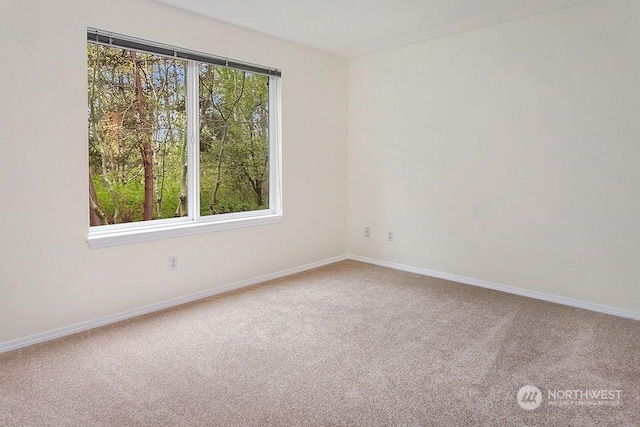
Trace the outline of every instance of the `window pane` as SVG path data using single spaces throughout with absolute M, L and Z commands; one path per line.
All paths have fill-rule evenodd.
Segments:
M 90 226 L 187 216 L 187 160 L 185 94 L 185 81 L 186 61 L 96 44 L 88 42 L 88 114 L 90 189 Z
M 267 76 L 201 63 L 199 68 L 200 146 L 200 215 L 208 215 L 269 209 L 268 130 L 268 81 Z

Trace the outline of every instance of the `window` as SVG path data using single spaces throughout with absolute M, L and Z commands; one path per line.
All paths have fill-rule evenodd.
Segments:
M 92 29 L 87 30 L 88 83 L 89 215 L 89 245 L 97 247 L 274 222 L 282 220 L 279 139 L 279 70 L 272 69 L 180 49 Z

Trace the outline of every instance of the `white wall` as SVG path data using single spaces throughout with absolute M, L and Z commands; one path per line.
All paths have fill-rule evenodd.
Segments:
M 0 228 L 0 339 L 1 343 L 215 287 L 344 254 L 347 250 L 346 170 L 347 152 L 347 62 L 343 59 L 145 0 L 125 1 L 65 0 L 53 2 L 35 1 L 0 1 L 0 197 L 2 201 Z M 89 249 L 85 240 L 88 231 L 87 154 L 86 30 L 88 26 L 283 69 L 283 91 L 284 223 L 103 249 Z M 168 272 L 168 257 L 176 253 L 179 258 L 179 271 Z
M 605 0 L 353 59 L 349 64 L 349 248 L 354 254 L 640 312 L 640 18 L 640 1 Z M 385 241 L 385 230 L 395 230 L 396 242 Z M 363 238 L 363 226 L 372 226 L 372 238 Z

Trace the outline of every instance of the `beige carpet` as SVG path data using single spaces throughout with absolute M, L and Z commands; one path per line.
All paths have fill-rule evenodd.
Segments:
M 634 321 L 350 261 L 344 262 L 84 333 L 0 355 L 0 426 L 39 426 L 292 425 L 393 425 L 582 426 L 601 425 L 640 426 L 640 322 Z M 550 390 L 590 390 L 621 390 L 617 405 L 573 403 L 552 404 L 547 395 Z M 519 388 L 529 384 L 537 386 L 544 397 L 538 409 L 523 410 L 515 400 Z

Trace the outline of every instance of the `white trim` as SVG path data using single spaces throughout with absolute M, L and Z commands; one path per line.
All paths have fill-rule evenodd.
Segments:
M 478 279 L 430 270 L 392 262 L 350 254 L 348 259 L 389 268 L 452 281 L 464 284 L 481 287 L 540 300 L 612 315 L 636 320 L 640 320 L 640 312 L 622 309 L 561 296 L 499 284 Z
M 124 231 L 102 232 L 99 234 L 90 235 L 87 239 L 88 244 L 92 249 L 108 247 L 155 240 L 166 238 L 178 237 L 217 231 L 227 230 L 245 227 L 262 225 L 282 222 L 284 218 L 283 214 L 273 214 L 266 210 L 267 214 L 259 215 L 254 212 L 252 217 L 237 217 L 228 219 L 221 221 L 210 221 L 202 220 L 198 222 L 193 221 L 178 223 L 171 223 L 167 226 L 161 226 L 158 224 L 150 224 L 149 228 L 141 227 Z
M 276 213 L 283 213 L 282 188 L 282 122 L 281 118 L 282 106 L 282 95 L 281 78 L 271 76 L 269 79 L 268 106 L 269 104 L 269 126 L 268 130 L 269 136 L 269 207 Z
M 9 351 L 44 342 L 76 333 L 92 329 L 135 317 L 169 308 L 190 302 L 261 283 L 295 274 L 347 259 L 347 255 L 341 255 L 323 260 L 291 268 L 222 286 L 156 303 L 89 321 L 11 341 L 0 343 L 0 354 Z

